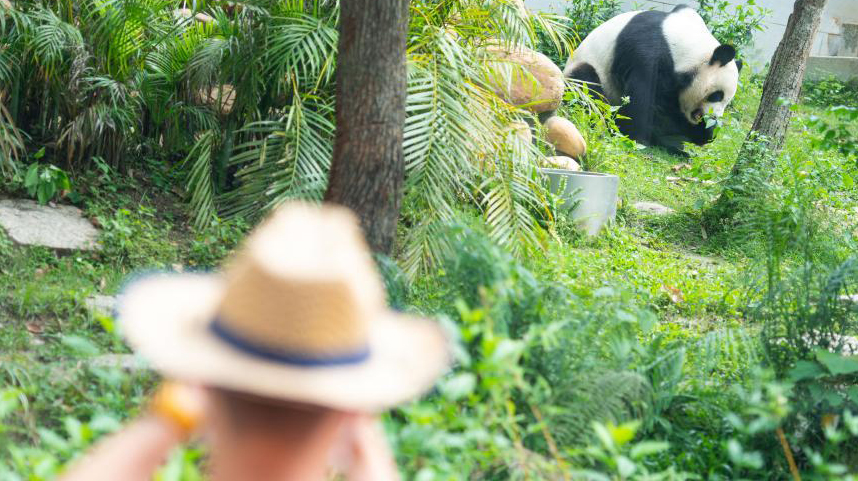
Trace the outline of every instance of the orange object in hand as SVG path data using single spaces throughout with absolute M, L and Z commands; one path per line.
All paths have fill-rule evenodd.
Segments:
M 204 394 L 201 389 L 170 381 L 165 381 L 151 399 L 150 411 L 168 420 L 178 428 L 183 436 L 187 437 L 196 430 L 203 418 L 205 409 Z

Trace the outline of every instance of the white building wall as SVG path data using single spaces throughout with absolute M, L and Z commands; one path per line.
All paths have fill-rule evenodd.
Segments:
M 842 35 L 846 29 L 858 35 L 858 0 L 829 0 L 826 6 L 811 56 L 858 56 L 858 46 L 853 47 L 850 42 L 845 42 L 844 38 L 852 39 L 851 35 Z M 765 31 L 756 33 L 754 44 L 746 56 L 756 69 L 764 67 L 770 60 L 783 34 L 794 4 L 793 0 L 757 0 L 757 4 L 771 11 L 764 21 Z M 669 10 L 682 3 L 696 6 L 696 0 L 622 0 L 624 10 L 643 9 Z M 525 4 L 532 10 L 563 13 L 565 0 L 525 0 Z M 744 3 L 736 0 L 731 0 L 731 3 Z

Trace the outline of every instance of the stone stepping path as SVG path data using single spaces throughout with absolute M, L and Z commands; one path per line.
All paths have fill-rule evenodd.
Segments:
M 98 249 L 97 239 L 99 232 L 83 215 L 77 207 L 62 205 L 41 205 L 32 200 L 14 199 L 2 199 L 0 203 L 0 226 L 14 242 L 20 245 L 49 247 L 59 251 L 94 250 Z

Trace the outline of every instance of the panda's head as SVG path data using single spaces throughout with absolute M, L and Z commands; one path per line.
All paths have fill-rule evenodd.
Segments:
M 679 95 L 680 106 L 683 114 L 690 123 L 695 125 L 701 122 L 706 114 L 711 114 L 719 118 L 723 115 L 725 108 L 732 100 L 736 93 L 741 65 L 735 59 L 736 52 L 735 48 L 729 45 L 720 45 L 714 51 L 709 59 L 698 66 L 692 74 L 690 83 Z

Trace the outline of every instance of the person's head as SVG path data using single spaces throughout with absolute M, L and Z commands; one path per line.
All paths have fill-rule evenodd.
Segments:
M 188 274 L 151 276 L 135 283 L 124 293 L 119 311 L 119 321 L 131 345 L 166 377 L 212 388 L 212 466 L 227 469 L 255 460 L 270 473 L 278 471 L 274 463 L 300 457 L 320 461 L 314 465 L 325 467 L 325 457 L 336 448 L 338 434 L 345 423 L 362 427 L 360 413 L 377 413 L 418 396 L 429 388 L 450 362 L 447 339 L 437 323 L 391 311 L 385 304 L 384 287 L 355 216 L 345 208 L 292 203 L 278 209 L 248 237 L 241 249 L 231 259 L 223 273 L 210 275 Z M 261 472 L 252 477 L 243 473 L 227 474 L 220 479 L 266 480 Z M 295 479 L 311 480 L 316 472 Z
M 323 479 L 326 466 L 336 463 L 341 447 L 343 422 L 349 417 L 347 413 L 324 407 L 274 399 L 218 388 L 208 388 L 210 404 L 206 433 L 212 452 L 212 474 L 219 479 L 243 479 L 263 481 L 274 475 L 278 481 L 290 481 L 282 478 L 283 473 L 287 473 L 299 480 Z

